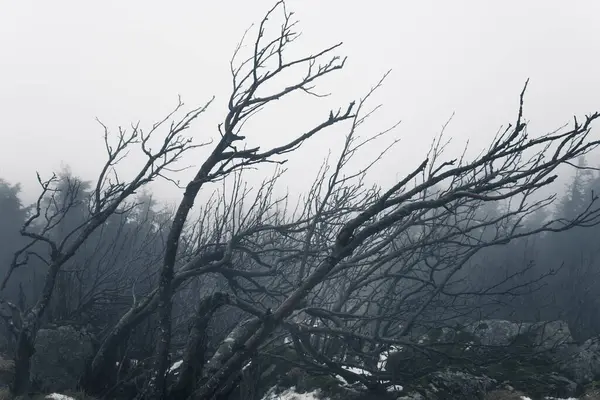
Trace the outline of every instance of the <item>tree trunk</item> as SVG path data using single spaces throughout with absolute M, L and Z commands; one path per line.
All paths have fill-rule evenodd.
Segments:
M 113 330 L 110 337 L 102 343 L 101 347 L 97 352 L 87 373 L 84 380 L 83 385 L 87 393 L 95 395 L 102 395 L 114 385 L 115 370 L 115 366 L 118 359 L 117 354 L 120 346 L 128 340 L 134 326 L 131 325 L 117 331 Z
M 105 386 L 102 382 L 102 377 L 114 367 L 116 359 L 116 354 L 120 345 L 126 340 L 131 331 L 155 311 L 158 306 L 158 290 L 151 293 L 122 316 L 120 320 L 103 341 L 100 347 L 96 353 L 89 369 L 85 382 L 86 391 L 92 394 L 101 394 Z M 215 251 L 204 254 L 198 262 L 202 265 L 222 259 L 224 256 L 224 251 L 220 249 Z M 173 291 L 187 280 L 184 278 L 179 279 L 176 277 L 173 282 Z
M 15 373 L 11 388 L 11 393 L 15 396 L 22 396 L 28 394 L 30 387 L 30 357 L 35 353 L 34 343 L 35 339 L 28 329 L 22 329 L 17 340 L 17 347 L 15 355 Z
M 170 268 L 166 268 L 161 275 L 159 290 L 159 302 L 158 309 L 159 323 L 156 347 L 154 355 L 154 365 L 151 371 L 143 396 L 144 400 L 161 400 L 165 397 L 166 391 L 166 375 L 169 365 L 169 351 L 171 339 L 172 323 L 171 317 L 172 301 L 172 295 L 173 291 L 171 283 L 173 279 L 173 270 Z
M 202 165 L 194 178 L 187 186 L 182 199 L 177 209 L 167 238 L 165 254 L 161 270 L 158 290 L 159 306 L 159 325 L 157 341 L 154 356 L 154 363 L 148 383 L 144 389 L 143 397 L 147 400 L 162 400 L 166 393 L 166 376 L 168 365 L 168 359 L 171 340 L 171 322 L 174 269 L 176 263 L 179 241 L 186 221 L 197 195 L 202 187 L 207 181 L 210 172 L 221 159 L 223 152 L 231 142 L 232 132 L 226 132 L 214 149 L 211 154 Z
M 57 257 L 48 269 L 41 295 L 35 306 L 24 315 L 17 342 L 17 350 L 15 356 L 15 377 L 10 391 L 15 395 L 21 395 L 26 394 L 29 389 L 30 367 L 30 357 L 35 353 L 35 340 L 39 326 L 40 321 L 51 299 L 55 284 L 57 275 L 61 267 L 68 258 L 61 257 Z
M 133 329 L 138 325 L 155 310 L 158 302 L 153 298 L 149 298 L 144 302 L 136 306 L 126 313 L 103 341 L 100 347 L 97 351 L 92 361 L 84 382 L 84 386 L 87 391 L 92 394 L 101 394 L 110 383 L 107 379 L 115 365 L 119 348 L 123 343 L 127 341 Z
M 211 369 L 211 373 L 206 375 L 201 381 L 200 387 L 194 392 L 190 398 L 197 400 L 206 400 L 211 399 L 227 389 L 229 382 L 237 377 L 236 375 L 242 371 L 243 364 L 258 347 L 268 336 L 272 330 L 271 324 L 263 324 L 254 333 L 241 349 L 235 349 L 229 356 L 218 361 L 224 361 L 222 364 L 216 365 Z
M 215 312 L 222 306 L 226 304 L 226 295 L 222 293 L 215 293 L 201 301 L 192 324 L 189 334 L 182 362 L 176 382 L 169 389 L 168 399 L 184 400 L 188 398 L 191 393 L 195 390 L 195 384 L 198 377 L 202 374 L 207 342 L 206 330 L 211 319 Z
M 235 340 L 235 352 L 228 354 L 224 354 L 219 358 L 219 350 L 214 358 L 218 359 L 213 365 L 210 375 L 191 396 L 194 400 L 206 400 L 211 399 L 223 389 L 236 373 L 240 372 L 245 362 L 271 334 L 282 321 L 293 312 L 315 286 L 324 279 L 347 253 L 347 248 L 338 239 L 331 253 L 315 270 L 273 313 L 260 320 L 257 317 L 254 321 L 259 323 L 254 332 L 250 329 L 251 335 L 247 340 Z

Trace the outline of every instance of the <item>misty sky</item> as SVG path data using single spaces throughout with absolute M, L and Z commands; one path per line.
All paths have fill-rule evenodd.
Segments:
M 600 4 L 597 0 L 565 1 L 410 1 L 288 0 L 288 7 L 296 12 L 303 35 L 291 54 L 311 53 L 339 41 L 345 42 L 339 54 L 349 56 L 346 69 L 324 80 L 321 89 L 334 95 L 322 100 L 300 96 L 266 110 L 249 126 L 246 133 L 251 144 L 271 145 L 280 143 L 327 117 L 330 107 L 341 107 L 365 93 L 389 68 L 393 71 L 373 105 L 380 102 L 385 105 L 371 128 L 377 129 L 402 119 L 396 134 L 403 140 L 393 155 L 385 159 L 376 176 L 384 185 L 422 160 L 431 140 L 453 113 L 457 112 L 447 133 L 455 138 L 457 150 L 468 140 L 478 151 L 501 126 L 515 119 L 519 93 L 526 79 L 531 77 L 526 106 L 526 117 L 532 121 L 530 133 L 552 129 L 570 121 L 574 113 L 580 116 L 600 109 L 599 47 L 600 29 Z M 216 125 L 224 117 L 230 88 L 229 61 L 236 44 L 250 24 L 257 22 L 274 1 L 104 1 L 100 2 L 4 0 L 0 14 L 0 178 L 22 182 L 27 200 L 36 194 L 35 170 L 47 174 L 68 164 L 74 172 L 91 180 L 104 159 L 102 133 L 96 117 L 112 128 L 138 121 L 147 126 L 162 117 L 175 105 L 179 94 L 188 106 L 203 104 L 214 94 L 217 100 L 189 133 L 200 141 L 216 137 Z M 291 185 L 307 184 L 330 148 L 336 155 L 344 130 L 340 129 L 324 132 L 291 159 L 286 180 Z M 166 182 L 158 185 L 160 197 L 170 201 L 177 199 L 179 191 Z M 186 164 L 199 165 L 203 152 L 186 159 Z M 135 156 L 123 166 L 125 173 L 135 168 Z M 192 172 L 186 172 L 177 178 L 185 180 Z

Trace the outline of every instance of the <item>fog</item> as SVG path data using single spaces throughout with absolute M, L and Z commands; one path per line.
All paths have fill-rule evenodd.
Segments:
M 339 398 L 433 398 L 517 399 L 516 389 L 537 399 L 591 395 L 600 377 L 600 246 L 600 163 L 598 49 L 600 4 L 596 1 L 435 2 L 314 0 L 202 2 L 135 1 L 1 2 L 0 23 L 0 399 L 12 399 L 78 390 L 77 399 L 265 400 L 293 387 L 304 393 L 326 389 Z M 548 345 L 548 334 L 560 340 Z
M 319 100 L 298 96 L 262 113 L 250 127 L 249 142 L 265 145 L 282 142 L 310 122 L 362 95 L 389 69 L 393 70 L 376 100 L 385 106 L 376 119 L 381 126 L 403 120 L 396 133 L 403 140 L 395 153 L 380 165 L 376 178 L 384 185 L 418 164 L 443 124 L 455 113 L 447 135 L 453 137 L 452 153 L 462 149 L 468 139 L 473 150 L 479 150 L 499 128 L 515 120 L 519 94 L 527 78 L 531 79 L 526 98 L 526 115 L 533 135 L 554 129 L 598 107 L 600 96 L 597 44 L 600 28 L 596 21 L 600 6 L 596 1 L 509 1 L 493 4 L 471 1 L 369 2 L 293 0 L 288 3 L 300 21 L 301 38 L 293 47 L 295 54 L 306 54 L 342 40 L 344 44 L 339 54 L 349 56 L 346 68 L 325 80 L 319 88 L 333 96 Z M 1 140 L 0 175 L 11 181 L 23 183 L 23 195 L 30 201 L 37 193 L 36 170 L 45 176 L 67 164 L 82 177 L 92 180 L 105 158 L 101 129 L 95 117 L 113 129 L 140 121 L 143 127 L 151 125 L 174 107 L 180 94 L 187 106 L 199 105 L 216 96 L 208 112 L 193 127 L 194 137 L 201 141 L 215 137 L 217 123 L 222 122 L 231 85 L 229 61 L 244 31 L 272 5 L 268 0 L 215 2 L 108 1 L 95 4 L 70 1 L 43 3 L 30 1 L 4 2 L 0 20 L 1 73 L 0 78 Z M 291 158 L 285 181 L 306 186 L 328 151 L 339 149 L 343 128 L 317 137 Z M 171 183 L 159 182 L 157 196 L 171 203 L 180 193 Z M 135 170 L 133 157 L 121 166 L 121 171 Z M 197 165 L 197 160 L 186 158 L 184 165 Z M 190 175 L 181 174 L 177 177 L 184 182 Z

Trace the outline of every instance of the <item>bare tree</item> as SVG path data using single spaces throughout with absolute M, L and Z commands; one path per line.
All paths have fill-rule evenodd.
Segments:
M 325 60 L 323 64 L 317 64 L 322 59 L 338 48 L 339 43 L 316 54 L 288 61 L 284 57 L 283 49 L 297 38 L 290 13 L 285 12 L 285 22 L 282 27 L 280 36 L 271 41 L 264 36 L 267 19 L 280 7 L 286 8 L 283 2 L 278 2 L 267 14 L 260 25 L 252 56 L 242 61 L 239 66 L 235 66 L 237 51 L 231 64 L 234 88 L 229 101 L 229 111 L 223 124 L 218 127 L 221 138 L 210 155 L 202 165 L 193 180 L 187 185 L 185 193 L 177 210 L 169 235 L 158 290 L 158 310 L 160 322 L 159 336 L 155 356 L 155 363 L 146 390 L 146 398 L 163 398 L 165 394 L 165 377 L 168 366 L 168 357 L 171 333 L 171 317 L 174 271 L 178 245 L 183 228 L 198 192 L 206 183 L 219 179 L 240 168 L 267 162 L 283 162 L 276 158 L 296 149 L 307 140 L 326 128 L 348 119 L 352 118 L 352 102 L 345 111 L 330 112 L 328 118 L 309 131 L 302 134 L 288 143 L 263 151 L 259 148 L 237 150 L 236 144 L 246 138 L 240 134 L 243 126 L 252 116 L 273 101 L 281 99 L 296 91 L 304 91 L 310 94 L 316 80 L 343 67 L 344 61 L 335 56 Z M 306 74 L 300 81 L 281 90 L 263 94 L 261 89 L 269 84 L 290 68 L 306 67 Z
M 184 105 L 180 102 L 174 111 L 162 120 L 154 124 L 148 132 L 137 125 L 132 126 L 130 131 L 119 129 L 116 144 L 111 144 L 108 130 L 105 126 L 105 146 L 108 158 L 101 170 L 94 186 L 89 205 L 89 216 L 74 229 L 66 233 L 61 240 L 55 240 L 50 233 L 55 226 L 68 215 L 69 211 L 76 203 L 80 187 L 78 181 L 59 189 L 56 175 L 45 181 L 38 174 L 38 179 L 42 190 L 31 215 L 20 230 L 21 235 L 29 239 L 28 243 L 15 253 L 10 269 L 2 283 L 3 290 L 14 270 L 27 264 L 31 256 L 41 260 L 48 266 L 41 295 L 34 306 L 21 312 L 18 322 L 18 337 L 15 363 L 16 377 L 11 390 L 17 395 L 27 392 L 29 385 L 29 360 L 31 356 L 40 320 L 47 308 L 54 290 L 57 277 L 62 268 L 97 229 L 112 215 L 129 207 L 126 203 L 127 199 L 146 184 L 160 177 L 188 151 L 202 145 L 196 145 L 183 135 L 193 121 L 206 109 L 207 105 L 190 111 L 182 118 L 178 120 L 171 119 Z M 137 144 L 147 160 L 135 176 L 128 182 L 120 179 L 116 168 L 127 154 L 131 147 Z M 40 243 L 46 245 L 49 250 L 49 255 L 45 256 L 31 249 Z M 154 150 L 150 147 L 163 128 L 167 128 L 162 141 Z M 57 203 L 56 199 L 59 195 L 69 201 Z
M 441 135 L 434 143 L 427 158 L 407 176 L 388 189 L 365 187 L 364 181 L 371 165 L 355 173 L 345 174 L 349 159 L 367 143 L 389 132 L 385 131 L 360 140 L 356 132 L 373 113 L 366 105 L 377 86 L 358 104 L 341 156 L 326 177 L 324 173 L 317 181 L 309 203 L 314 202 L 316 210 L 304 223 L 305 230 L 296 230 L 298 261 L 294 267 L 298 276 L 282 294 L 277 307 L 262 314 L 236 299 L 236 305 L 255 315 L 241 331 L 232 332 L 225 348 L 220 349 L 209 361 L 191 398 L 211 398 L 226 388 L 232 378 L 278 326 L 284 325 L 294 332 L 351 337 L 376 344 L 407 343 L 402 339 L 442 298 L 466 296 L 468 292 L 453 292 L 457 274 L 473 256 L 483 249 L 546 231 L 561 231 L 580 225 L 597 223 L 599 215 L 595 196 L 579 215 L 570 220 L 554 219 L 532 229 L 521 229 L 522 219 L 553 202 L 553 196 L 539 200 L 535 196 L 539 189 L 553 182 L 557 168 L 596 148 L 599 142 L 590 138 L 590 125 L 600 114 L 591 114 L 581 123 L 575 120 L 573 127 L 532 138 L 527 133 L 523 115 L 524 89 L 521 95 L 516 122 L 497 135 L 487 149 L 472 160 L 463 155 L 460 159 L 442 161 L 445 144 Z M 480 218 L 474 213 L 486 203 L 507 201 L 504 210 L 496 217 Z M 318 357 L 317 361 L 332 367 L 332 361 Z M 320 318 L 323 325 L 316 327 L 308 323 Z M 289 20 L 286 13 L 283 33 Z
M 281 0 L 262 19 L 249 57 L 240 58 L 246 34 L 236 49 L 231 64 L 233 86 L 224 123 L 218 126 L 219 139 L 186 187 L 169 229 L 155 288 L 133 298 L 132 303 L 104 338 L 90 366 L 85 385 L 90 392 L 106 392 L 109 373 L 114 367 L 118 347 L 127 340 L 133 330 L 151 315 L 157 314 L 157 342 L 147 373 L 138 375 L 144 385 L 137 397 L 147 399 L 179 398 L 210 399 L 228 394 L 239 380 L 243 367 L 279 335 L 288 334 L 305 363 L 317 369 L 330 369 L 343 376 L 355 375 L 342 368 L 360 360 L 367 367 L 385 349 L 393 345 L 414 345 L 406 338 L 418 325 L 434 326 L 469 311 L 462 299 L 472 296 L 491 296 L 506 290 L 497 282 L 484 289 L 470 290 L 464 283 L 464 269 L 482 250 L 543 232 L 555 232 L 598 223 L 600 214 L 595 195 L 578 215 L 569 219 L 555 218 L 535 227 L 523 226 L 524 219 L 552 203 L 554 196 L 539 199 L 538 190 L 554 182 L 556 169 L 595 149 L 600 142 L 590 135 L 591 126 L 600 114 L 588 115 L 581 124 L 576 118 L 572 127 L 534 137 L 528 135 L 523 115 L 525 88 L 521 94 L 516 121 L 493 138 L 489 147 L 473 158 L 444 159 L 445 140 L 443 133 L 433 141 L 430 152 L 417 167 L 389 188 L 367 184 L 373 166 L 394 149 L 399 140 L 392 138 L 379 154 L 358 170 L 352 170 L 352 163 L 367 146 L 389 137 L 398 125 L 360 137 L 381 106 L 369 106 L 385 77 L 360 100 L 333 112 L 291 141 L 268 150 L 244 147 L 243 127 L 256 113 L 295 92 L 321 97 L 314 89 L 319 79 L 343 67 L 345 60 L 333 55 L 340 43 L 308 56 L 288 60 L 286 50 L 298 36 L 292 14 Z M 43 217 L 39 200 L 36 212 L 21 231 L 35 243 L 44 242 L 52 249 L 44 295 L 34 308 L 23 315 L 17 329 L 19 337 L 18 371 L 27 371 L 38 322 L 49 300 L 59 270 L 89 237 L 137 188 L 158 177 L 192 145 L 179 135 L 203 111 L 202 107 L 171 124 L 161 150 L 152 154 L 147 145 L 147 136 L 136 126 L 131 140 L 121 131 L 117 152 L 107 145 L 109 160 L 96 185 L 89 220 L 70 235 L 75 240 L 57 243 L 48 238 L 44 227 L 39 234 L 28 230 L 34 220 L 44 217 L 50 227 L 65 211 Z M 325 162 L 308 193 L 293 207 L 287 197 L 277 198 L 273 190 L 283 171 L 279 170 L 257 189 L 248 188 L 243 179 L 243 171 L 261 164 L 283 164 L 286 156 L 325 129 L 347 121 L 348 130 L 335 163 Z M 138 140 L 150 160 L 135 179 L 126 184 L 108 180 L 107 173 L 125 149 Z M 178 377 L 168 386 L 174 331 L 184 322 L 190 322 Z M 198 224 L 192 224 L 190 212 L 200 191 L 217 182 L 223 182 L 223 189 L 202 205 Z M 237 326 L 225 326 L 217 340 L 209 334 L 217 315 L 230 309 Z M 272 83 L 300 67 L 304 75 L 278 91 Z M 284 22 L 270 39 L 269 22 L 281 11 Z M 25 264 L 30 245 L 16 253 L 13 269 Z M 28 379 L 25 375 L 17 379 L 13 391 L 24 393 Z M 480 211 L 488 204 L 497 204 L 499 212 L 483 215 Z M 180 306 L 182 297 L 193 286 L 193 302 Z M 52 181 L 42 182 L 43 196 L 52 191 Z M 153 127 L 152 133 L 171 118 L 173 114 Z M 367 384 L 377 384 L 364 377 L 353 376 Z M 519 285 L 507 289 L 517 292 Z

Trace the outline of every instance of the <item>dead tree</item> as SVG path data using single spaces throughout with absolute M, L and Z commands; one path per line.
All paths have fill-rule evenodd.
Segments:
M 331 114 L 329 120 L 291 144 L 267 152 L 236 150 L 228 145 L 242 140 L 240 117 L 250 116 L 252 111 L 295 90 L 305 90 L 312 79 L 290 86 L 283 92 L 254 99 L 257 87 L 287 65 L 283 60 L 283 46 L 291 42 L 290 15 L 279 2 L 269 16 L 280 6 L 285 10 L 282 36 L 268 43 L 276 48 L 272 53 L 261 47 L 266 19 L 261 24 L 253 56 L 241 65 L 249 65 L 250 71 L 240 79 L 239 70 L 234 68 L 234 82 L 250 83 L 246 92 L 234 87 L 229 113 L 221 129 L 222 139 L 187 190 L 178 215 L 186 217 L 198 189 L 212 178 L 216 179 L 245 166 L 270 161 L 271 157 L 293 150 L 304 140 L 336 122 L 351 118 L 352 124 L 336 164 L 322 170 L 307 200 L 308 205 L 290 220 L 282 218 L 277 225 L 258 224 L 238 230 L 224 240 L 225 249 L 220 259 L 204 264 L 199 257 L 177 272 L 166 258 L 160 287 L 121 320 L 126 324 L 158 307 L 161 311 L 161 338 L 155 356 L 155 364 L 144 395 L 150 398 L 164 397 L 170 335 L 172 293 L 185 278 L 215 271 L 229 282 L 231 304 L 249 314 L 252 329 L 231 337 L 227 347 L 230 351 L 218 351 L 197 371 L 195 389 L 190 398 L 209 399 L 226 390 L 248 360 L 277 327 L 284 326 L 306 334 L 355 338 L 357 351 L 361 351 L 367 343 L 375 350 L 377 346 L 407 343 L 402 339 L 442 296 L 457 296 L 451 291 L 453 281 L 469 259 L 483 249 L 542 232 L 563 230 L 597 221 L 596 197 L 591 199 L 589 207 L 578 217 L 570 221 L 554 220 L 533 229 L 521 230 L 519 222 L 534 211 L 551 203 L 553 199 L 531 200 L 537 191 L 554 181 L 557 168 L 596 148 L 599 142 L 590 137 L 590 126 L 599 115 L 593 114 L 571 128 L 532 138 L 527 134 L 523 116 L 523 91 L 516 122 L 493 139 L 489 148 L 470 161 L 464 156 L 458 159 L 442 161 L 444 144 L 441 136 L 433 145 L 430 154 L 418 167 L 390 188 L 366 187 L 364 183 L 370 169 L 381 157 L 377 157 L 364 169 L 347 174 L 351 159 L 366 144 L 386 135 L 391 129 L 360 140 L 357 133 L 376 110 L 367 110 L 367 103 L 381 82 L 359 103 L 355 113 L 349 107 L 345 113 Z M 286 265 L 285 273 L 264 286 L 248 278 L 246 287 L 237 281 L 250 275 L 235 262 L 243 251 L 249 251 L 257 264 Z M 268 257 L 244 246 L 242 242 L 259 233 L 279 235 L 282 242 L 273 246 L 270 263 L 265 261 Z M 477 219 L 472 212 L 486 203 L 511 200 L 510 207 L 495 219 Z M 265 72 L 261 61 L 267 54 L 277 60 L 274 72 Z M 496 232 L 484 241 L 474 235 L 492 229 Z M 193 339 L 203 337 L 196 332 L 190 339 L 188 349 L 199 348 Z M 291 64 L 308 63 L 311 69 L 315 58 L 311 56 Z M 266 297 L 278 303 L 271 309 L 263 306 Z M 333 69 L 331 64 L 318 70 L 321 75 Z M 313 326 L 316 319 L 321 319 L 321 326 Z M 397 323 L 399 313 L 403 321 L 402 327 Z M 328 54 L 335 46 L 317 55 Z M 383 153 L 391 151 L 395 140 Z M 94 362 L 103 360 L 100 352 Z M 326 360 L 329 365 L 335 365 L 335 360 Z M 394 292 L 400 283 L 401 293 Z
M 284 48 L 297 37 L 290 14 L 285 11 L 285 22 L 278 37 L 274 41 L 265 37 L 267 19 L 282 6 L 285 10 L 283 2 L 278 2 L 261 22 L 252 55 L 241 62 L 239 66 L 234 66 L 237 50 L 232 63 L 232 70 L 234 86 L 229 102 L 229 111 L 223 124 L 219 126 L 220 139 L 193 179 L 187 186 L 174 218 L 168 238 L 163 265 L 157 290 L 159 322 L 160 326 L 153 369 L 145 391 L 145 399 L 162 399 L 165 394 L 165 378 L 168 365 L 168 356 L 171 334 L 171 315 L 173 291 L 174 270 L 180 236 L 196 197 L 201 188 L 209 182 L 217 180 L 241 168 L 268 162 L 284 162 L 280 157 L 296 149 L 309 139 L 325 129 L 338 123 L 352 118 L 352 103 L 346 108 L 337 112 L 330 112 L 328 117 L 312 129 L 287 143 L 267 150 L 262 150 L 258 147 L 244 150 L 237 149 L 245 138 L 241 133 L 242 126 L 256 113 L 273 101 L 282 99 L 295 92 L 302 91 L 309 93 L 317 80 L 343 67 L 344 61 L 335 56 L 325 60 L 323 64 L 317 64 L 340 46 L 339 43 L 316 54 L 297 59 L 285 60 Z M 307 74 L 297 82 L 281 90 L 263 94 L 261 90 L 288 69 L 304 67 Z
M 114 363 L 117 348 L 140 322 L 157 312 L 158 338 L 151 367 L 139 398 L 162 399 L 170 395 L 205 400 L 229 392 L 246 364 L 278 329 L 288 329 L 309 360 L 347 375 L 341 368 L 344 359 L 332 357 L 341 350 L 330 344 L 331 353 L 315 350 L 334 338 L 348 339 L 354 352 L 372 356 L 382 345 L 407 344 L 405 335 L 444 298 L 460 296 L 453 285 L 468 261 L 481 250 L 542 232 L 566 230 L 576 226 L 597 223 L 600 214 L 594 196 L 583 213 L 570 220 L 554 219 L 534 228 L 522 229 L 520 222 L 529 214 L 552 203 L 553 197 L 534 201 L 536 192 L 554 181 L 556 169 L 595 149 L 600 142 L 591 136 L 591 125 L 600 115 L 593 114 L 569 128 L 534 137 L 528 135 L 523 116 L 523 90 L 515 123 L 496 136 L 488 148 L 474 158 L 442 159 L 445 144 L 440 135 L 421 164 L 389 188 L 366 184 L 372 167 L 399 142 L 395 139 L 363 169 L 351 170 L 352 161 L 367 145 L 388 137 L 395 127 L 360 138 L 360 133 L 380 107 L 368 108 L 383 79 L 359 101 L 330 113 L 310 130 L 298 134 L 295 140 L 267 150 L 244 147 L 244 124 L 258 112 L 295 92 L 321 96 L 313 90 L 318 79 L 344 67 L 344 60 L 332 55 L 338 44 L 306 57 L 288 60 L 286 50 L 298 36 L 292 16 L 280 0 L 261 22 L 249 56 L 240 60 L 243 39 L 231 60 L 233 88 L 224 122 L 218 127 L 219 139 L 186 188 L 170 228 L 156 287 L 134 301 L 104 339 L 90 366 L 85 387 L 92 392 L 103 392 L 102 381 Z M 139 187 L 162 174 L 168 164 L 155 165 L 176 149 L 178 158 L 191 145 L 176 138 L 203 109 L 198 109 L 171 126 L 167 139 L 158 154 L 150 152 L 145 135 L 141 135 L 142 148 L 152 162 L 129 184 L 114 182 L 104 187 L 106 172 L 117 157 L 111 159 L 97 186 L 92 217 L 73 237 L 78 238 L 66 247 L 27 230 L 31 222 L 22 231 L 34 241 L 47 243 L 53 251 L 42 304 L 24 315 L 19 326 L 19 368 L 26 370 L 39 318 L 51 295 L 56 273 L 87 237 Z M 347 120 L 349 129 L 336 162 L 322 168 L 309 192 L 295 209 L 273 195 L 274 178 L 259 189 L 253 202 L 243 183 L 243 170 L 260 164 L 285 162 L 285 156 L 325 129 Z M 172 336 L 174 294 L 187 283 L 200 277 L 217 281 L 220 289 L 201 293 L 183 357 L 184 372 L 168 392 L 167 382 Z M 233 178 L 235 190 L 229 196 L 221 195 L 216 220 L 202 222 L 201 237 L 191 253 L 182 255 L 180 249 L 192 207 L 200 191 L 212 183 Z M 209 358 L 204 350 L 207 328 L 213 316 L 224 307 L 232 307 L 245 314 L 244 323 L 232 331 Z M 474 212 L 487 203 L 507 201 L 509 205 L 494 218 L 481 218 Z M 269 85 L 285 73 L 304 67 L 304 75 L 279 91 Z M 283 24 L 272 38 L 267 35 L 268 23 L 279 10 L 283 12 Z M 14 269 L 22 264 L 29 247 L 15 255 Z M 13 391 L 23 393 L 27 383 L 21 378 Z M 121 138 L 120 153 L 131 142 Z M 216 210 L 207 206 L 203 217 Z M 52 186 L 43 183 L 45 193 Z M 34 220 L 41 215 L 39 205 Z
M 184 106 L 180 101 L 175 110 L 162 120 L 156 123 L 147 132 L 138 125 L 133 125 L 130 130 L 119 129 L 116 143 L 112 144 L 108 128 L 104 127 L 104 141 L 108 158 L 101 170 L 94 186 L 89 202 L 89 216 L 73 230 L 65 234 L 61 240 L 55 240 L 49 232 L 67 215 L 77 197 L 79 186 L 76 182 L 63 188 L 57 188 L 57 178 L 54 174 L 49 180 L 43 180 L 38 174 L 38 180 L 42 190 L 31 215 L 20 230 L 21 235 L 29 240 L 28 244 L 16 252 L 9 270 L 2 282 L 2 289 L 6 286 L 13 271 L 26 265 L 31 257 L 42 259 L 47 266 L 43 289 L 38 301 L 29 309 L 21 310 L 19 319 L 13 323 L 19 327 L 15 363 L 16 374 L 12 387 L 12 393 L 20 395 L 26 393 L 29 387 L 29 359 L 33 353 L 35 340 L 41 318 L 46 310 L 52 296 L 58 275 L 62 268 L 89 238 L 111 215 L 132 206 L 126 202 L 135 192 L 150 182 L 164 175 L 188 151 L 201 145 L 194 144 L 184 134 L 194 120 L 203 113 L 208 105 L 188 111 L 183 118 L 176 120 L 171 119 Z M 136 144 L 146 157 L 145 163 L 130 181 L 122 181 L 117 171 L 118 164 Z M 44 244 L 48 249 L 49 256 L 45 256 L 33 250 L 39 244 Z M 60 194 L 63 198 L 72 199 L 57 206 L 55 199 Z M 158 137 L 162 130 L 166 130 L 162 140 Z
M 591 125 L 600 115 L 596 113 L 586 117 L 582 124 L 577 119 L 571 128 L 532 138 L 527 132 L 523 116 L 524 90 L 521 96 L 516 122 L 494 138 L 489 148 L 472 160 L 463 158 L 441 162 L 443 146 L 441 138 L 435 142 L 427 159 L 403 179 L 388 189 L 364 189 L 361 180 L 365 171 L 350 175 L 359 181 L 355 187 L 342 171 L 350 158 L 364 142 L 357 141 L 355 132 L 370 114 L 364 110 L 366 99 L 359 103 L 353 125 L 339 159 L 328 179 L 323 179 L 317 209 L 306 229 L 315 233 L 305 235 L 308 250 L 312 247 L 312 238 L 318 233 L 326 248 L 325 254 L 307 251 L 309 262 L 298 266 L 300 276 L 294 288 L 272 313 L 262 317 L 260 325 L 251 336 L 239 341 L 240 351 L 230 354 L 220 353 L 210 362 L 221 367 L 203 379 L 191 398 L 208 399 L 217 394 L 271 333 L 283 323 L 290 323 L 302 332 L 356 338 L 364 342 L 391 344 L 407 343 L 402 339 L 414 326 L 416 321 L 442 296 L 459 296 L 450 289 L 453 280 L 469 259 L 483 249 L 542 232 L 567 230 L 577 226 L 598 223 L 600 215 L 596 197 L 592 196 L 586 209 L 572 220 L 554 219 L 532 229 L 521 229 L 521 221 L 536 210 L 551 203 L 554 197 L 536 201 L 533 194 L 554 181 L 557 168 L 596 148 L 600 142 L 590 136 Z M 386 298 L 378 288 L 391 282 L 416 282 L 415 286 L 404 291 L 404 298 L 396 299 L 390 307 L 383 304 L 370 320 L 358 317 Z M 502 215 L 489 219 L 474 218 L 473 212 L 484 203 L 511 200 Z M 305 309 L 306 303 L 333 292 L 339 296 L 333 309 Z M 303 313 L 327 320 L 332 325 L 315 327 L 302 320 L 299 307 Z M 383 321 L 367 334 L 354 328 L 378 320 Z M 481 230 L 494 229 L 494 234 L 481 241 Z M 340 200 L 352 196 L 361 202 L 340 204 Z M 404 321 L 402 328 L 396 323 L 398 314 L 402 314 Z M 420 297 L 418 302 L 409 302 L 410 294 Z M 418 272 L 417 266 L 428 268 L 429 272 Z M 398 306 L 409 306 L 404 313 Z

